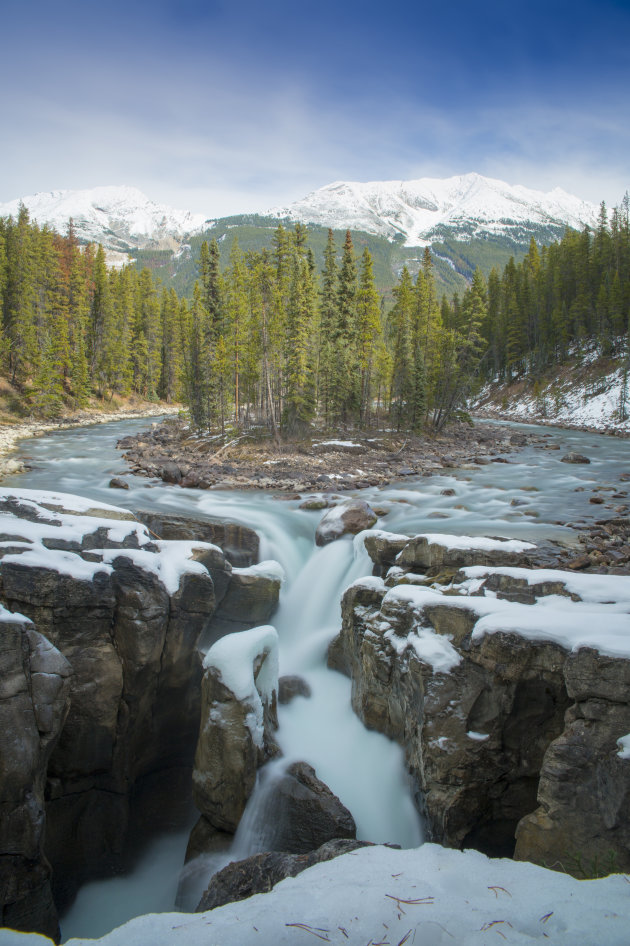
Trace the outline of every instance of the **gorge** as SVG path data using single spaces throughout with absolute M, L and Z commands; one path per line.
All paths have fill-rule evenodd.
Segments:
M 366 552 L 362 541 L 344 538 L 317 549 L 313 535 L 323 512 L 299 508 L 301 500 L 255 490 L 194 490 L 128 475 L 114 449 L 116 438 L 141 426 L 135 421 L 104 428 L 66 432 L 28 445 L 32 472 L 5 483 L 2 492 L 27 488 L 77 494 L 92 502 L 124 505 L 168 541 L 164 528 L 169 518 L 184 515 L 195 520 L 228 519 L 255 530 L 260 538 L 259 559 L 279 562 L 286 576 L 277 614 L 258 615 L 250 624 L 272 621 L 280 637 L 281 673 L 299 673 L 308 683 L 313 695 L 280 707 L 277 738 L 287 763 L 299 759 L 312 764 L 319 775 L 352 813 L 361 839 L 414 847 L 420 842 L 420 828 L 411 799 L 412 791 L 426 793 L 430 785 L 413 758 L 418 749 L 393 729 L 391 705 L 387 725 L 379 725 L 378 655 L 366 690 L 359 665 L 367 666 L 366 647 L 354 617 L 358 609 L 362 632 L 389 617 L 383 609 L 391 588 L 405 589 L 410 607 L 426 608 L 430 589 L 413 586 L 434 567 L 433 581 L 443 586 L 472 561 L 427 561 L 410 552 L 403 554 L 387 583 L 369 576 L 375 563 L 385 578 L 397 555 L 413 544 L 399 537 L 421 533 L 472 536 L 499 535 L 518 540 L 513 548 L 532 559 L 521 564 L 551 564 L 553 539 L 574 547 L 578 528 L 585 529 L 596 519 L 624 516 L 624 474 L 629 473 L 626 442 L 571 431 L 535 430 L 534 441 L 504 463 L 478 463 L 472 455 L 457 468 L 445 468 L 425 477 L 410 476 L 386 486 L 361 489 L 361 498 L 380 509 L 377 530 L 385 528 L 391 537 L 374 532 Z M 429 838 L 458 846 L 475 846 L 490 853 L 508 853 L 503 834 L 494 850 L 488 842 L 488 825 L 511 824 L 533 811 L 542 757 L 550 741 L 561 733 L 563 712 L 580 693 L 576 683 L 557 686 L 560 657 L 556 651 L 549 667 L 532 666 L 513 690 L 506 718 L 522 711 L 521 728 L 512 726 L 513 745 L 523 743 L 523 727 L 540 725 L 531 715 L 531 705 L 545 703 L 535 679 L 544 679 L 546 698 L 552 707 L 530 770 L 513 790 L 511 821 L 503 811 L 486 811 L 478 821 L 440 829 L 436 810 L 456 811 L 441 798 L 426 794 Z M 483 728 L 498 717 L 493 685 L 485 680 L 472 700 L 467 730 L 473 760 L 458 761 L 462 772 L 475 771 L 481 754 L 489 755 L 494 732 Z M 475 563 L 489 572 L 461 575 L 458 583 L 468 583 L 464 600 L 482 610 L 507 592 L 498 574 L 507 561 L 480 561 L 478 554 Z M 350 709 L 350 688 L 345 678 L 325 668 L 328 645 L 340 629 L 339 601 L 349 585 L 344 601 L 344 643 L 333 648 L 335 666 L 353 674 L 353 705 L 374 729 L 366 730 Z M 221 587 L 221 575 L 251 567 L 251 559 L 243 558 L 231 568 L 214 558 L 210 564 L 215 587 Z M 606 589 L 595 603 L 600 609 L 613 596 L 612 612 L 625 621 L 624 593 Z M 469 648 L 470 626 L 446 630 L 456 648 Z M 69 915 L 61 935 L 97 935 L 110 927 L 71 927 Z M 130 753 L 140 773 L 149 746 L 139 733 L 139 746 Z M 611 696 L 602 692 L 590 695 L 590 720 Z M 569 452 L 587 455 L 591 462 L 582 466 L 560 463 Z M 124 529 L 142 546 L 143 528 L 123 518 Z M 122 474 L 130 489 L 114 493 L 108 485 L 113 474 Z M 627 679 L 611 678 L 616 702 L 627 689 Z M 509 662 L 514 645 L 509 640 L 494 662 Z M 231 553 L 249 554 L 233 529 Z M 426 711 L 402 700 L 397 708 L 421 716 Z M 183 840 L 170 871 L 179 874 L 185 845 Z M 615 790 L 621 807 L 627 791 L 627 774 Z M 426 692 L 441 675 L 425 671 Z M 546 578 L 554 586 L 543 594 L 558 595 L 558 575 Z M 379 728 L 402 743 L 404 750 L 373 730 Z M 576 592 L 566 584 L 565 599 L 573 605 Z M 406 779 L 405 768 L 410 765 L 414 775 L 413 789 Z M 157 909 L 134 902 L 136 914 Z M 516 601 L 526 593 L 516 575 Z M 173 746 L 184 754 L 185 740 L 173 739 Z M 506 448 L 515 428 L 501 432 Z M 621 754 L 614 764 L 623 771 L 628 767 Z M 438 698 L 448 704 L 455 694 L 446 692 Z M 448 731 L 427 738 L 449 738 L 454 722 Z M 628 869 L 618 852 L 616 869 Z M 463 795 L 462 809 L 470 808 L 470 796 Z M 113 556 L 113 574 L 122 569 Z M 478 594 L 485 581 L 485 598 Z

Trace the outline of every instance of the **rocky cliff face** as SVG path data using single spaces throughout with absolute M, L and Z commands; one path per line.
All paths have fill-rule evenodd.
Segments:
M 202 635 L 209 635 L 219 596 L 227 595 L 233 572 L 221 549 L 200 540 L 158 540 L 128 512 L 73 497 L 22 490 L 4 494 L 0 502 L 0 600 L 12 614 L 0 625 L 5 676 L 2 684 L 12 702 L 0 704 L 0 711 L 8 714 L 4 730 L 20 777 L 8 776 L 2 799 L 0 863 L 10 866 L 3 872 L 2 907 L 14 926 L 55 934 L 56 918 L 49 887 L 48 857 L 53 869 L 52 888 L 58 906 L 71 897 L 77 883 L 116 865 L 125 841 L 131 788 L 150 775 L 178 766 L 191 766 L 199 729 L 202 658 L 197 646 Z M 19 824 L 24 850 L 11 841 Z M 275 602 L 265 598 L 270 611 L 276 602 L 280 581 L 274 586 Z
M 46 767 L 68 713 L 71 668 L 67 660 L 38 633 L 27 618 L 10 614 L 3 607 L 0 611 L 0 796 L 0 925 L 21 929 L 35 928 L 52 937 L 58 936 L 58 922 L 50 884 L 50 867 L 42 851 L 45 816 L 44 792 Z
M 329 652 L 330 663 L 352 676 L 352 706 L 365 723 L 402 743 L 426 819 L 429 838 L 454 847 L 474 846 L 490 854 L 506 854 L 592 876 L 607 864 L 626 871 L 630 865 L 629 809 L 630 767 L 623 739 L 630 731 L 630 591 L 626 578 L 614 576 L 576 576 L 569 572 L 514 567 L 517 557 L 533 554 L 524 544 L 445 536 L 416 537 L 404 543 L 401 537 L 367 534 L 366 546 L 379 570 L 396 561 L 383 578 L 370 578 L 353 584 L 343 598 L 343 629 Z M 452 577 L 448 584 L 441 583 L 448 568 Z

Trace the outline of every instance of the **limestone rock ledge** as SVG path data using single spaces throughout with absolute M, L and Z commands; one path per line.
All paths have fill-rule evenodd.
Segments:
M 70 900 L 78 883 L 118 868 L 127 833 L 130 798 L 134 785 L 175 767 L 191 768 L 199 729 L 202 658 L 198 642 L 211 634 L 218 601 L 228 596 L 234 570 L 219 547 L 196 539 L 160 540 L 126 510 L 69 495 L 29 490 L 3 490 L 0 499 L 0 603 L 19 616 L 0 623 L 0 654 L 11 675 L 0 682 L 6 687 L 19 678 L 24 705 L 15 717 L 16 696 L 0 707 L 8 716 L 3 732 L 24 773 L 17 796 L 2 794 L 0 816 L 0 866 L 22 850 L 12 839 L 27 807 L 31 825 L 28 852 L 31 876 L 23 891 L 39 883 L 43 891 L 50 882 L 58 909 Z M 44 917 L 33 896 L 19 917 L 15 906 L 24 893 L 17 880 L 0 884 L 0 909 L 13 911 L 13 925 L 55 934 L 54 904 Z M 269 599 L 269 565 L 264 575 L 249 578 L 249 596 Z M 38 660 L 44 667 L 53 654 L 65 673 L 29 668 L 29 647 L 33 647 L 36 634 Z M 45 854 L 35 852 L 45 834 Z M 16 631 L 20 621 L 31 630 Z M 272 590 L 277 604 L 278 580 Z
M 277 727 L 278 651 L 278 635 L 272 626 L 263 626 L 224 637 L 212 646 L 205 657 L 202 690 L 201 728 L 195 756 L 193 776 L 193 798 L 198 809 L 213 827 L 226 832 L 235 832 L 254 786 L 258 766 L 278 752 L 272 733 Z
M 514 562 L 532 552 L 521 543 L 464 537 L 417 536 L 401 546 L 401 537 L 366 533 L 363 539 L 377 567 L 387 574 L 355 582 L 344 594 L 342 631 L 329 650 L 329 663 L 352 677 L 352 706 L 365 723 L 403 744 L 430 839 L 455 847 L 472 846 L 492 855 L 511 855 L 586 876 L 630 867 L 630 750 L 630 663 L 630 581 L 624 576 L 580 575 L 558 570 L 517 567 Z M 449 567 L 456 572 L 449 584 L 440 584 L 426 573 Z

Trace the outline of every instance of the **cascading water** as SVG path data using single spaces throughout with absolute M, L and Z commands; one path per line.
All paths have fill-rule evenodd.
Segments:
M 117 438 L 146 427 L 146 421 L 127 422 L 63 432 L 22 445 L 34 464 L 32 472 L 6 481 L 7 485 L 71 492 L 129 508 L 231 519 L 255 528 L 261 537 L 261 558 L 276 558 L 284 567 L 287 577 L 275 623 L 281 639 L 281 673 L 300 673 L 313 690 L 310 699 L 297 696 L 289 706 L 280 707 L 278 740 L 285 756 L 277 768 L 295 760 L 306 760 L 352 812 L 361 838 L 412 845 L 420 840 L 419 824 L 406 781 L 401 750 L 383 737 L 365 729 L 350 708 L 350 681 L 325 667 L 326 646 L 340 626 L 339 603 L 343 591 L 354 579 L 371 571 L 371 562 L 345 538 L 321 549 L 314 547 L 313 535 L 320 514 L 299 509 L 296 501 L 277 501 L 268 493 L 187 490 L 128 475 L 130 490 L 116 494 L 107 487 L 110 477 L 120 473 L 125 463 L 115 449 Z M 396 486 L 362 491 L 361 496 L 389 511 L 382 526 L 395 533 L 438 532 L 501 535 L 532 540 L 575 537 L 566 524 L 590 521 L 602 515 L 602 507 L 588 506 L 589 490 L 596 484 L 619 484 L 619 475 L 630 471 L 627 442 L 580 432 L 544 429 L 539 433 L 561 449 L 544 451 L 527 448 L 512 462 L 422 478 L 410 477 Z M 62 935 L 97 936 L 139 913 L 172 909 L 188 830 L 154 840 L 132 875 L 83 887 L 72 910 L 62 920 Z M 264 778 L 254 793 L 228 860 L 239 850 L 248 853 L 267 841 L 260 837 L 260 809 L 265 806 Z M 590 466 L 570 467 L 558 461 L 571 449 L 591 456 Z M 275 773 L 275 762 L 267 773 L 269 778 Z

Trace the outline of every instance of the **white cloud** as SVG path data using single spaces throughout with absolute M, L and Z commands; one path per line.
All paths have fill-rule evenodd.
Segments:
M 499 98 L 492 102 L 459 101 L 447 109 L 383 90 L 379 96 L 357 89 L 349 100 L 324 100 L 297 75 L 240 77 L 238 82 L 218 58 L 204 65 L 203 81 L 195 63 L 161 79 L 152 74 L 145 100 L 142 86 L 130 91 L 127 74 L 98 72 L 87 87 L 68 88 L 60 103 L 55 92 L 5 97 L 0 113 L 4 134 L 0 201 L 41 190 L 92 186 L 103 183 L 127 183 L 140 187 L 152 198 L 214 216 L 266 209 L 304 196 L 307 192 L 337 179 L 367 180 L 449 175 L 474 171 L 545 190 L 558 186 L 595 202 L 618 203 L 629 184 L 627 169 L 630 133 L 616 102 L 509 103 Z

